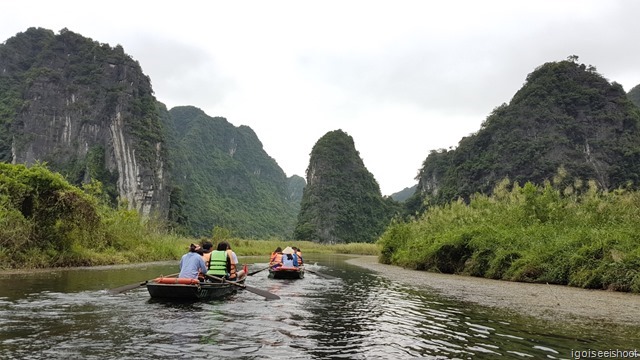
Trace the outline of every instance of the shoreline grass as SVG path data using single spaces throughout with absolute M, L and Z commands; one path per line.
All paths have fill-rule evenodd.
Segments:
M 583 188 L 567 187 L 561 191 L 550 184 L 535 186 L 527 182 L 523 188 L 515 184 L 508 190 L 509 184 L 504 182 L 489 196 L 476 194 L 467 205 L 460 201 L 430 208 L 421 218 L 408 222 L 397 222 L 389 226 L 378 242 L 382 246 L 380 262 L 420 270 L 467 275 L 512 281 L 557 284 L 593 289 L 602 289 L 640 293 L 640 192 L 620 190 L 609 192 L 597 190 L 594 184 Z

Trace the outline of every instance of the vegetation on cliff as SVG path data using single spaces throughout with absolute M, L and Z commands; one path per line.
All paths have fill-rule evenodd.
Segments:
M 376 240 L 397 210 L 397 204 L 391 199 L 382 197 L 378 184 L 371 173 L 366 169 L 354 145 L 353 138 L 341 130 L 326 133 L 313 147 L 307 172 L 307 185 L 304 190 L 302 200 L 294 235 L 296 239 L 325 243 L 371 242 Z
M 640 107 L 640 85 L 637 85 L 631 89 L 627 94 L 627 96 L 631 102 L 635 104 L 636 106 Z
M 403 202 L 408 199 L 414 195 L 417 188 L 417 184 L 410 187 L 407 187 L 397 192 L 390 195 L 390 197 L 396 201 L 401 202 Z
M 183 202 L 183 211 L 187 216 L 189 233 L 200 236 L 210 234 L 214 227 L 223 227 L 231 230 L 234 235 L 248 238 L 291 237 L 299 203 L 296 199 L 296 193 L 303 184 L 288 181 L 285 174 L 275 161 L 264 150 L 260 141 L 252 129 L 246 126 L 236 127 L 222 117 L 210 117 L 198 108 L 187 106 L 173 108 L 169 111 L 170 117 L 165 118 L 168 131 L 172 138 L 170 142 L 172 151 L 170 157 L 176 185 L 181 190 Z
M 61 173 L 74 184 L 87 183 L 93 179 L 102 182 L 112 204 L 116 204 L 117 196 L 132 202 L 134 190 L 124 188 L 122 162 L 133 163 L 141 187 L 154 190 L 154 198 L 149 205 L 156 211 L 166 212 L 166 196 L 161 191 L 164 182 L 162 164 L 166 159 L 163 128 L 157 110 L 150 79 L 142 71 L 139 64 L 124 52 L 120 44 L 114 47 L 97 42 L 64 28 L 56 35 L 50 29 L 30 28 L 0 45 L 0 161 L 32 164 L 39 161 L 47 163 L 50 168 Z M 119 154 L 129 147 L 131 152 Z M 119 178 L 122 184 L 118 189 Z
M 432 151 L 426 159 L 419 174 L 419 184 L 417 194 L 421 202 L 429 204 L 443 204 L 461 197 L 467 200 L 476 192 L 490 194 L 495 185 L 504 178 L 522 184 L 529 181 L 539 185 L 553 177 L 561 166 L 567 173 L 566 181 L 571 182 L 575 179 L 595 180 L 600 188 L 609 190 L 628 185 L 637 188 L 640 184 L 640 110 L 632 104 L 619 84 L 610 83 L 590 66 L 577 63 L 577 58 L 571 56 L 569 60 L 544 64 L 528 75 L 525 85 L 516 93 L 510 103 L 498 107 L 487 118 L 478 132 L 462 139 L 456 149 Z
M 496 108 L 477 133 L 462 139 L 456 149 L 432 151 L 425 161 L 419 175 L 418 192 L 404 204 L 416 218 L 394 222 L 379 240 L 382 247 L 381 261 L 417 269 L 519 281 L 564 284 L 581 287 L 640 292 L 640 247 L 637 241 L 640 191 L 640 111 L 631 102 L 619 84 L 608 82 L 590 66 L 577 63 L 577 57 L 571 57 L 566 61 L 547 63 L 534 70 L 509 104 Z

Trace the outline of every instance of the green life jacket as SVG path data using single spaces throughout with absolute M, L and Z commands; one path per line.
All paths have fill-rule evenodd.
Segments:
M 209 265 L 209 269 L 206 273 L 210 275 L 221 276 L 227 276 L 227 255 L 226 251 L 222 251 L 214 250 L 211 254 Z

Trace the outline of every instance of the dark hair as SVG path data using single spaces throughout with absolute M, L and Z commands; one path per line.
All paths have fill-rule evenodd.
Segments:
M 191 243 L 189 248 L 189 252 L 197 252 L 198 246 L 195 244 Z
M 293 258 L 292 254 L 285 254 L 287 255 L 287 259 L 289 260 L 293 260 Z
M 215 250 L 222 251 L 226 251 L 228 247 L 228 243 L 224 241 L 223 241 L 219 243 L 218 242 L 217 249 Z
M 205 249 L 203 250 L 208 251 L 212 249 L 213 245 L 210 241 L 204 241 L 202 245 L 202 249 Z
M 277 253 L 282 252 L 282 251 L 281 247 L 277 247 L 274 252 Z

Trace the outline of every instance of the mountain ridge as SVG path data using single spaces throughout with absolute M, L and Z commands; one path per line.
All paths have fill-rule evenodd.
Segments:
M 460 140 L 458 147 L 452 150 L 434 150 L 427 156 L 420 171 L 417 196 L 432 203 L 443 203 L 460 197 L 466 199 L 476 192 L 490 194 L 494 186 L 504 178 L 523 184 L 526 180 L 538 184 L 551 180 L 561 171 L 567 183 L 577 180 L 595 180 L 602 189 L 610 189 L 627 186 L 630 181 L 636 188 L 640 183 L 640 147 L 640 111 L 631 102 L 619 84 L 609 82 L 592 68 L 571 59 L 565 61 L 545 63 L 528 75 L 525 84 L 513 97 L 509 104 L 504 104 L 494 109 L 483 123 L 479 131 Z
M 215 226 L 229 228 L 235 235 L 247 237 L 270 236 L 290 237 L 293 231 L 293 225 L 299 204 L 296 197 L 289 194 L 290 181 L 274 159 L 267 154 L 255 132 L 248 126 L 235 126 L 222 117 L 210 117 L 201 109 L 191 106 L 178 106 L 169 110 L 169 114 L 167 128 L 172 129 L 176 137 L 176 150 L 170 155 L 177 174 L 176 182 L 182 189 L 191 224 L 191 229 L 198 235 L 208 234 Z

